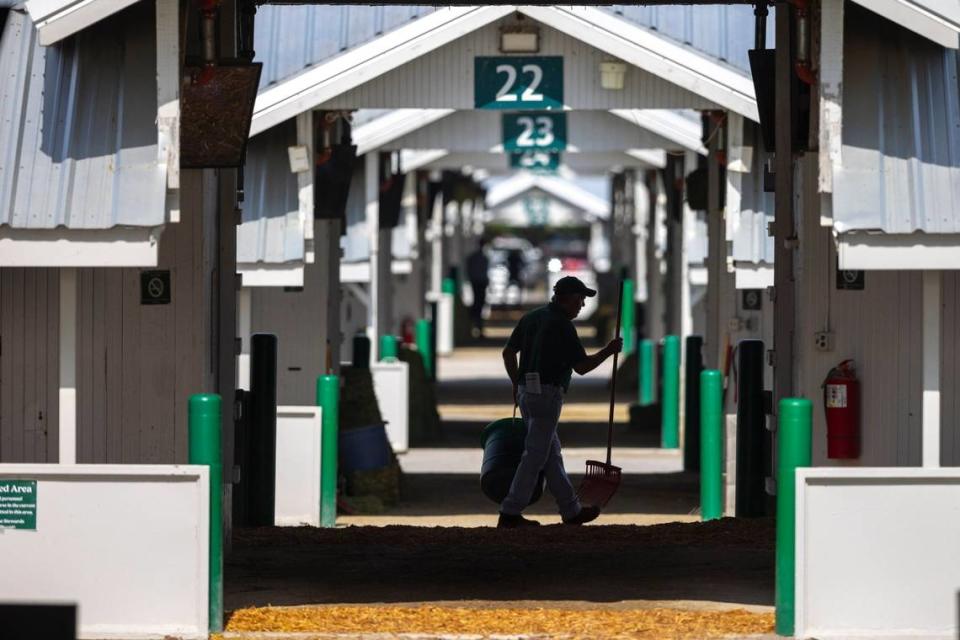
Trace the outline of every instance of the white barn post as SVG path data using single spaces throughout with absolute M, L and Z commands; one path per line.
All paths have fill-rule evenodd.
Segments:
M 381 248 L 379 224 L 379 154 L 375 151 L 370 151 L 365 156 L 365 207 L 369 247 L 369 283 L 368 328 L 367 332 L 371 342 L 370 349 L 371 362 L 377 362 L 379 353 L 379 337 L 381 328 L 379 321 L 381 290 L 383 284 L 380 280 L 380 261 L 382 257 L 380 253 Z
M 940 467 L 941 409 L 941 351 L 942 271 L 923 271 L 923 359 L 922 440 L 922 466 L 927 469 Z
M 78 274 L 76 268 L 60 268 L 59 333 L 59 448 L 58 463 L 63 464 L 77 464 L 77 395 L 76 391 L 77 347 L 77 302 Z

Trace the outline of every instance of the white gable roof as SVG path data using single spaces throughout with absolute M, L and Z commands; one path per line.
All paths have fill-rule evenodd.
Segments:
M 899 25 L 947 48 L 956 49 L 960 46 L 960 1 L 956 0 L 852 0 L 858 4 Z
M 605 219 L 609 217 L 610 211 L 610 204 L 603 199 L 583 189 L 570 181 L 548 176 L 539 176 L 526 173 L 520 173 L 497 184 L 487 193 L 486 204 L 487 209 L 494 209 L 533 190 L 538 190 L 569 204 L 591 216 Z
M 386 73 L 512 12 L 512 6 L 482 7 L 452 7 L 436 11 L 343 54 L 310 68 L 305 72 L 268 88 L 259 94 L 255 103 L 250 135 L 254 135 L 283 121 L 316 107 L 334 97 Z
M 41 45 L 48 46 L 76 33 L 109 16 L 133 4 L 139 0 L 27 0 L 25 7 L 39 33 L 39 41 Z M 161 2 L 170 0 L 156 0 Z
M 602 10 L 579 7 L 484 6 L 480 7 L 455 7 L 438 10 L 335 57 L 309 67 L 304 72 L 262 90 L 255 104 L 251 131 L 253 135 L 307 110 L 315 108 L 500 19 L 516 11 L 527 15 L 547 26 L 609 55 L 624 60 L 635 67 L 708 102 L 757 120 L 757 108 L 751 79 L 735 67 L 678 43 L 652 29 L 637 25 Z

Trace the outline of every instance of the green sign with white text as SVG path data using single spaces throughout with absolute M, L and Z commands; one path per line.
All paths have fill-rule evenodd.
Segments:
M 560 164 L 560 152 L 542 151 L 523 151 L 525 152 L 509 153 L 510 168 L 523 169 L 539 173 L 556 173 Z
M 547 197 L 540 195 L 532 195 L 525 197 L 523 203 L 524 211 L 531 226 L 544 226 L 548 224 L 549 220 L 550 204 Z
M 502 138 L 505 151 L 512 153 L 530 151 L 561 151 L 566 149 L 567 143 L 567 118 L 566 113 L 511 113 L 502 115 Z
M 37 482 L 33 480 L 0 480 L 0 529 L 36 530 L 37 504 Z
M 498 57 L 475 57 L 475 108 L 510 110 L 522 109 L 537 110 L 558 110 L 563 108 L 564 102 L 563 79 L 563 58 L 559 56 L 527 56 L 523 57 L 502 56 Z

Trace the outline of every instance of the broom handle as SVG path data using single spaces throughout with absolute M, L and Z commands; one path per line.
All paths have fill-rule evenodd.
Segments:
M 609 410 L 608 436 L 606 464 L 611 466 L 615 400 L 616 382 L 618 363 L 618 351 L 613 354 L 613 368 L 611 376 L 611 390 Z M 619 283 L 615 338 L 620 338 L 622 311 L 624 284 L 624 280 L 622 278 Z

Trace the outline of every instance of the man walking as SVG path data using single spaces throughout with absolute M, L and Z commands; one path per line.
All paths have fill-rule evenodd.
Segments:
M 473 322 L 473 337 L 478 338 L 483 338 L 483 311 L 486 301 L 486 294 L 489 283 L 489 260 L 484 250 L 487 243 L 486 238 L 481 238 L 477 249 L 467 257 L 466 264 L 468 277 L 470 281 L 473 294 L 473 303 L 471 309 L 471 318 Z
M 622 349 L 622 339 L 618 337 L 598 352 L 588 357 L 580 341 L 572 321 L 582 309 L 586 298 L 597 294 L 576 277 L 566 276 L 556 282 L 551 303 L 528 313 L 520 320 L 503 351 L 504 365 L 513 385 L 514 399 L 518 404 L 527 429 L 524 452 L 507 496 L 501 504 L 498 526 L 507 528 L 539 525 L 536 521 L 524 518 L 521 514 L 529 503 L 541 471 L 545 473 L 549 490 L 554 495 L 564 524 L 578 525 L 594 520 L 599 514 L 599 507 L 581 505 L 564 467 L 557 430 L 564 393 L 568 390 L 573 370 L 582 375 L 595 369 L 608 358 Z

